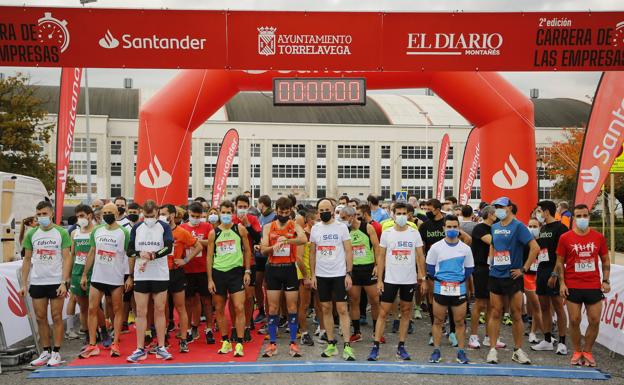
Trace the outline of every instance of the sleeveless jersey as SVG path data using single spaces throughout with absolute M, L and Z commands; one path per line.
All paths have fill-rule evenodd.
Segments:
M 280 229 L 277 221 L 272 221 L 269 233 L 269 246 L 274 246 L 279 238 L 283 237 L 288 239 L 292 239 L 296 238 L 295 225 L 295 221 L 289 220 L 284 228 Z M 292 244 L 285 245 L 277 251 L 272 251 L 268 259 L 269 264 L 280 264 L 295 263 L 297 255 L 297 246 Z
M 352 243 L 353 265 L 367 265 L 375 262 L 374 255 L 371 247 L 372 245 L 367 230 L 367 223 L 360 221 L 360 228 L 350 231 L 351 243 Z
M 87 256 L 90 249 L 90 232 L 84 233 L 78 228 L 73 234 L 73 240 L 75 257 L 72 269 L 72 276 L 82 276 L 86 263 Z
M 238 230 L 238 225 L 234 225 L 229 229 L 225 230 L 218 227 L 215 230 L 215 250 L 213 260 L 213 268 L 222 272 L 226 272 L 238 267 L 243 267 L 243 251 L 242 240 Z

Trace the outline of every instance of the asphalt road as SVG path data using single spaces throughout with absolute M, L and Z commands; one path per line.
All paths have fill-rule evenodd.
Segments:
M 331 373 L 279 374 L 228 375 L 179 375 L 159 378 L 161 381 L 174 382 L 178 385 L 203 383 L 208 384 L 216 383 L 232 385 L 269 384 L 273 385 L 312 384 L 328 385 L 333 384 L 345 384 L 370 385 L 384 383 L 389 385 L 402 384 L 449 384 L 466 383 L 466 377 L 446 375 L 416 375 L 379 373 Z M 155 377 L 118 377 L 55 379 L 28 379 L 29 370 L 11 370 L 0 375 L 1 385 L 48 384 L 70 385 L 74 384 L 89 385 L 110 384 L 114 381 L 115 385 L 133 384 L 132 385 L 154 384 Z M 421 321 L 416 321 L 416 332 L 407 338 L 406 347 L 412 356 L 413 362 L 427 363 L 432 348 L 427 345 L 430 322 L 426 319 Z M 624 359 L 619 356 L 611 358 L 607 350 L 597 345 L 594 352 L 599 368 L 611 375 L 611 380 L 596 382 L 607 385 L 624 384 Z M 504 377 L 471 376 L 470 385 L 494 385 L 503 381 L 507 384 L 539 384 L 566 385 L 585 382 L 582 380 L 529 378 L 525 377 Z M 569 367 L 569 355 L 564 357 L 557 355 L 553 352 L 532 352 L 526 339 L 524 347 L 535 365 L 559 366 L 563 368 Z M 390 333 L 389 324 L 386 334 L 387 344 L 382 345 L 380 361 L 395 361 L 394 354 L 399 335 Z M 364 340 L 353 345 L 358 361 L 364 361 L 370 349 L 372 329 L 366 325 L 363 329 Z M 320 354 L 324 346 L 317 343 L 312 347 L 302 346 L 304 357 L 297 360 L 322 360 Z M 278 340 L 280 347 L 280 354 L 271 359 L 259 358 L 259 362 L 269 363 L 273 360 L 296 360 L 286 355 L 286 333 L 280 333 L 283 337 Z M 64 357 L 68 359 L 78 353 L 81 343 L 77 341 L 68 341 L 63 348 Z M 473 363 L 484 363 L 487 352 L 486 347 L 479 350 L 469 350 L 468 355 Z M 442 344 L 443 362 L 454 362 L 455 349 L 444 340 Z M 499 350 L 499 360 L 501 364 L 511 364 L 512 348 Z M 502 337 L 505 342 L 511 342 L 511 327 L 501 326 Z M 340 357 L 335 357 L 331 360 L 341 361 Z

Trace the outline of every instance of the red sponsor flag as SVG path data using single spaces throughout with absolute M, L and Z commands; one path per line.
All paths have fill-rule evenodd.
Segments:
M 445 134 L 442 139 L 440 147 L 439 162 L 437 184 L 437 199 L 442 200 L 443 193 L 444 189 L 444 183 L 446 171 L 446 167 L 450 145 L 450 140 L 448 134 Z
M 575 197 L 575 204 L 586 204 L 589 208 L 593 206 L 612 165 L 622 147 L 624 140 L 624 72 L 605 72 L 602 76 L 594 98 L 588 126 L 586 130 L 578 170 Z
M 55 203 L 55 211 L 56 223 L 60 224 L 62 217 L 62 211 L 64 203 L 65 191 L 69 165 L 72 148 L 79 96 L 82 71 L 82 68 L 72 68 L 62 68 L 59 101 L 59 110 L 57 122 L 56 174 Z
M 471 191 L 479 169 L 479 129 L 475 127 L 470 132 L 466 144 L 462 161 L 459 190 L 459 204 L 466 205 L 470 199 Z
M 220 203 L 225 192 L 229 172 L 238 149 L 239 139 L 237 131 L 234 129 L 230 129 L 225 135 L 222 142 L 217 160 L 217 162 L 213 184 L 212 201 L 212 207 L 217 207 Z

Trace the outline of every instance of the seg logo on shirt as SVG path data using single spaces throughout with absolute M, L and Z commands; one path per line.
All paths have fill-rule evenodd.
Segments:
M 338 234 L 323 234 L 322 239 L 323 240 L 338 240 L 339 238 Z
M 414 246 L 414 242 L 408 241 L 397 241 L 397 247 L 402 248 L 413 248 Z

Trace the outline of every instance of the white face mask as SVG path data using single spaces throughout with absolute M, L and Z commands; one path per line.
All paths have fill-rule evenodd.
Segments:
M 78 218 L 77 223 L 77 224 L 80 228 L 84 228 L 88 227 L 89 223 L 89 222 L 87 218 Z
M 194 226 L 197 226 L 200 222 L 201 224 L 201 218 L 197 218 L 189 217 L 189 223 Z
M 156 223 L 157 219 L 155 218 L 146 218 L 145 217 L 144 222 L 149 228 L 153 227 Z
M 160 215 L 158 219 L 158 220 L 162 221 L 166 223 L 168 223 L 168 216 L 164 215 Z
M 200 217 L 200 222 L 203 223 L 205 223 L 207 220 L 207 218 L 203 217 L 201 219 Z

